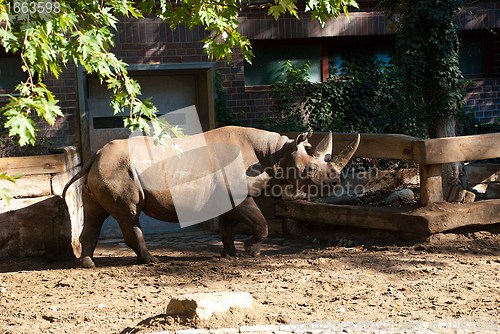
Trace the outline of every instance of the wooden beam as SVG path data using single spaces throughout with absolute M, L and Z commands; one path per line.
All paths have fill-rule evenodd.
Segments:
M 441 138 L 426 140 L 417 140 L 413 142 L 412 148 L 414 160 L 422 164 L 440 164 L 473 160 L 480 160 L 500 157 L 500 133 L 489 134 Z
M 321 67 L 322 73 L 322 79 L 321 77 L 322 82 L 326 82 L 328 80 L 329 76 L 329 65 L 328 48 L 325 46 L 323 46 L 322 49 Z
M 398 159 L 409 160 L 413 159 L 412 142 L 421 139 L 405 135 L 391 134 L 361 134 L 360 144 L 354 156 L 358 157 L 373 158 L 379 158 Z M 356 134 L 352 133 L 333 133 L 334 150 L 334 154 L 338 154 L 342 149 L 352 142 L 355 138 Z M 322 132 L 318 132 L 313 134 L 309 141 L 312 145 L 316 145 L 323 137 L 326 133 Z M 295 139 L 301 132 L 285 132 L 287 133 L 282 133 L 292 139 Z
M 457 204 L 445 202 L 433 204 L 427 207 L 421 208 L 412 213 L 426 218 L 429 223 L 428 228 L 431 234 L 444 232 L 460 228 L 476 226 L 482 226 L 500 223 L 500 199 L 484 200 L 472 203 L 464 204 Z
M 413 233 L 420 235 L 429 235 L 428 223 L 425 217 L 416 216 L 405 213 L 409 209 L 378 207 L 366 207 L 318 203 L 300 200 L 294 201 L 282 201 L 277 203 L 276 210 L 276 215 L 279 217 L 287 218 L 314 223 L 320 223 L 339 226 L 353 227 L 371 229 L 375 229 Z
M 6 173 L 10 175 L 23 174 L 23 175 L 46 174 L 52 174 L 61 173 L 66 171 L 66 159 L 64 154 L 52 154 L 50 155 L 19 157 L 14 157 L 0 158 L 0 172 Z
M 277 217 L 294 219 L 300 221 L 358 228 L 386 230 L 412 234 L 417 238 L 425 237 L 431 234 L 444 232 L 465 227 L 487 225 L 500 223 L 500 199 L 486 200 L 468 204 L 436 203 L 429 206 L 417 208 L 366 207 L 318 203 L 301 200 L 293 201 L 282 201 L 277 203 L 276 212 Z
M 425 165 L 419 164 L 420 176 L 420 200 L 422 205 L 426 206 L 432 203 L 440 202 L 444 201 L 442 186 L 442 165 Z
M 9 189 L 9 195 L 13 198 L 31 198 L 36 197 L 47 196 L 52 194 L 51 183 L 51 174 L 41 174 L 39 175 L 25 175 L 21 178 L 17 179 L 15 183 L 0 179 L 0 188 Z

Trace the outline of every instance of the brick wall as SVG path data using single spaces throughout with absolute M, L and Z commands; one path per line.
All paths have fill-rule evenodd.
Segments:
M 500 117 L 500 38 L 497 32 L 491 40 L 489 44 L 489 53 L 487 56 L 488 77 L 478 78 L 472 78 L 472 85 L 466 89 L 465 104 L 466 111 L 473 113 L 480 122 L 493 122 L 496 118 Z
M 467 111 L 474 113 L 476 117 L 482 122 L 493 122 L 496 118 L 500 116 L 500 78 L 485 78 L 483 79 L 478 79 L 474 80 L 475 86 L 467 89 L 467 93 L 465 99 L 466 104 L 465 107 Z
M 146 18 L 142 20 L 124 20 L 118 24 L 115 53 L 130 64 L 210 62 L 203 51 L 201 39 L 208 33 L 198 28 L 191 30 L 184 26 L 180 26 L 174 31 L 170 30 L 167 24 L 156 18 Z M 373 1 L 360 1 L 368 11 L 361 10 L 350 13 L 350 21 L 342 16 L 338 19 L 329 21 L 323 29 L 305 14 L 300 14 L 300 21 L 288 16 L 276 21 L 265 14 L 266 9 L 249 9 L 241 18 L 241 31 L 255 41 L 315 38 L 319 40 L 339 38 L 343 36 L 362 36 L 385 35 L 389 33 L 382 14 L 374 10 Z M 221 73 L 222 82 L 225 89 L 229 112 L 244 116 L 241 122 L 245 125 L 262 127 L 265 119 L 272 116 L 268 91 L 254 90 L 244 86 L 244 62 L 240 53 L 235 51 L 230 65 L 225 61 L 218 62 L 216 67 Z M 64 145 L 78 143 L 79 133 L 79 117 L 77 111 L 77 94 L 75 68 L 70 66 L 61 76 L 59 80 L 47 80 L 47 84 L 52 88 L 56 96 L 61 102 L 65 118 L 59 120 L 55 128 L 45 128 L 46 133 L 57 138 L 57 144 Z M 498 90 L 500 83 L 500 39 L 492 44 L 491 68 L 494 69 L 494 77 L 480 79 L 476 88 L 468 90 L 467 107 L 484 121 L 490 120 L 500 113 Z M 500 27 L 500 5 L 495 1 L 479 1 L 474 4 L 474 11 L 466 10 L 459 15 L 459 22 L 462 29 L 491 28 Z
M 54 146 L 79 145 L 80 141 L 79 130 L 79 116 L 77 107 L 78 103 L 75 68 L 74 64 L 69 64 L 66 70 L 61 73 L 58 79 L 49 76 L 43 80 L 54 94 L 56 99 L 60 100 L 60 106 L 65 117 L 58 117 L 54 126 L 50 126 L 44 122 L 39 122 L 40 134 L 52 138 Z

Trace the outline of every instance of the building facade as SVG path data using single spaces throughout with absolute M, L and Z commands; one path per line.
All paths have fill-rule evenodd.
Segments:
M 200 28 L 190 29 L 182 25 L 173 30 L 161 20 L 154 18 L 122 20 L 117 27 L 115 54 L 131 65 L 131 72 L 142 84 L 144 97 L 151 96 L 162 114 L 193 104 L 197 106 L 202 125 L 205 130 L 216 126 L 216 116 L 214 111 L 215 85 L 215 72 L 219 72 L 227 103 L 227 109 L 230 114 L 239 115 L 242 125 L 262 127 L 265 119 L 272 116 L 272 102 L 269 91 L 269 86 L 284 60 L 309 61 L 311 65 L 310 80 L 322 81 L 327 79 L 329 59 L 337 57 L 340 51 L 361 45 L 371 48 L 377 56 L 386 57 L 392 47 L 391 33 L 383 14 L 377 7 L 377 1 L 359 1 L 360 10 L 350 11 L 350 20 L 343 16 L 331 20 L 323 27 L 304 13 L 300 14 L 300 20 L 285 16 L 276 21 L 266 14 L 267 10 L 258 5 L 247 9 L 240 19 L 240 31 L 251 39 L 256 57 L 252 64 L 247 64 L 239 53 L 235 51 L 229 64 L 225 61 L 213 62 L 204 53 L 202 40 L 207 32 Z M 462 45 L 462 69 L 466 78 L 471 80 L 466 97 L 466 109 L 474 114 L 482 122 L 493 122 L 500 114 L 500 2 L 492 0 L 469 1 L 457 17 Z M 60 101 L 65 117 L 58 119 L 55 126 L 42 129 L 43 134 L 55 138 L 58 145 L 82 145 L 89 154 L 109 139 L 127 135 L 121 128 L 121 118 L 112 114 L 107 102 L 107 92 L 95 79 L 74 66 L 69 66 L 58 80 L 48 78 L 46 82 Z

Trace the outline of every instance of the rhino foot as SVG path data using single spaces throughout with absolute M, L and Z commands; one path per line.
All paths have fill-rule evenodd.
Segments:
M 245 251 L 251 256 L 253 257 L 257 257 L 261 255 L 261 242 L 257 242 L 257 243 L 252 242 L 252 239 L 248 240 L 244 243 L 244 245 Z
M 149 254 L 150 255 L 148 255 L 141 257 L 137 257 L 137 260 L 138 264 L 147 264 L 158 263 L 159 261 L 157 258 Z
M 228 249 L 223 249 L 223 251 L 221 253 L 221 257 L 242 257 L 243 255 L 243 253 L 235 248 L 234 249 L 226 250 Z
M 80 259 L 80 267 L 85 268 L 95 268 L 95 263 L 93 261 L 90 256 L 86 256 Z

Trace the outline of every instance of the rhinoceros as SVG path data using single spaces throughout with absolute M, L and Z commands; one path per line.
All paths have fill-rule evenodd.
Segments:
M 314 149 L 308 141 L 313 132 L 302 133 L 294 140 L 278 133 L 247 127 L 228 126 L 191 136 L 175 139 L 165 145 L 158 145 L 151 137 L 141 136 L 111 141 L 98 151 L 64 187 L 63 198 L 71 184 L 83 176 L 82 191 L 84 214 L 84 224 L 80 239 L 82 247 L 80 265 L 89 268 L 96 266 L 92 258 L 104 220 L 111 215 L 116 219 L 123 234 L 125 243 L 135 251 L 139 263 L 147 264 L 159 261 L 147 249 L 138 217 L 141 212 L 151 217 L 168 222 L 178 222 L 193 213 L 202 214 L 195 217 L 207 219 L 221 214 L 220 233 L 223 245 L 222 256 L 237 256 L 242 254 L 234 246 L 235 219 L 241 220 L 250 226 L 253 232 L 251 237 L 244 242 L 245 251 L 252 256 L 259 256 L 262 242 L 268 235 L 267 221 L 252 198 L 263 194 L 268 187 L 278 186 L 286 190 L 281 194 L 289 199 L 304 197 L 313 184 L 320 186 L 326 183 L 337 182 L 342 169 L 353 155 L 359 144 L 359 136 L 337 156 L 332 155 L 333 141 L 331 132 L 324 137 Z M 229 198 L 230 204 L 210 213 L 210 209 Z M 215 193 L 223 194 L 218 198 Z

